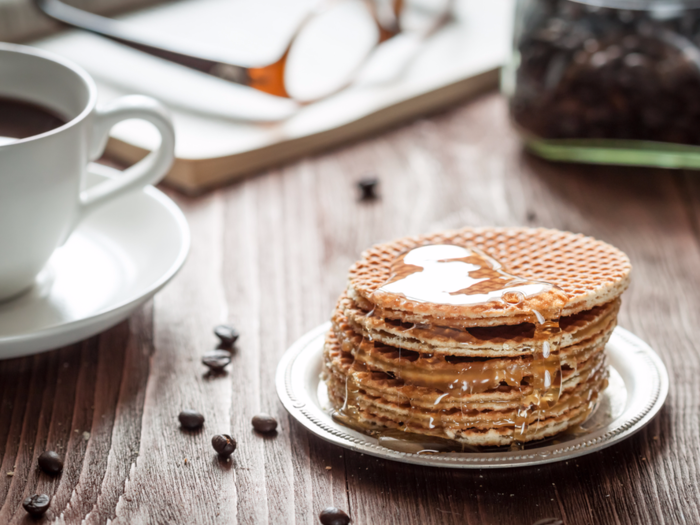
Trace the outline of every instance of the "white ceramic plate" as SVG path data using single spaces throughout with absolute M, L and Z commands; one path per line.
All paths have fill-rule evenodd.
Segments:
M 35 287 L 19 297 L 0 304 L 0 359 L 23 356 L 67 345 L 99 333 L 129 317 L 138 307 L 150 298 L 174 276 L 183 264 L 189 249 L 189 229 L 185 218 L 177 206 L 161 192 L 150 186 L 141 191 L 126 196 L 88 216 L 72 235 L 64 246 L 58 249 L 38 278 Z M 101 165 L 91 165 L 87 185 L 94 184 L 105 178 L 118 175 L 117 171 Z
M 358 452 L 397 461 L 423 465 L 454 468 L 501 468 L 533 465 L 565 460 L 597 451 L 624 440 L 645 426 L 662 407 L 668 391 L 668 374 L 661 360 L 647 344 L 627 330 L 616 328 L 606 348 L 610 364 L 610 384 L 603 394 L 597 410 L 582 426 L 586 431 L 573 434 L 565 434 L 526 446 L 524 450 L 513 451 L 497 449 L 493 451 L 432 454 L 398 452 L 379 445 L 376 439 L 350 429 L 333 420 L 324 384 L 320 378 L 324 337 L 331 323 L 326 323 L 305 335 L 289 348 L 278 365 L 276 376 L 277 392 L 284 406 L 293 417 L 314 434 L 330 442 Z

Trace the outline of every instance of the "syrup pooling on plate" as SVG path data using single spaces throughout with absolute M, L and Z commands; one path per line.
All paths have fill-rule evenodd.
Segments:
M 385 373 L 409 386 L 434 388 L 443 393 L 435 404 L 447 396 L 458 398 L 467 394 L 486 392 L 503 386 L 516 387 L 521 393 L 520 407 L 515 418 L 498 423 L 513 427 L 513 441 L 517 443 L 536 430 L 536 421 L 558 403 L 561 391 L 562 375 L 559 351 L 560 331 L 558 322 L 561 310 L 566 300 L 563 292 L 549 283 L 525 279 L 506 272 L 498 261 L 477 250 L 453 245 L 429 245 L 416 248 L 401 255 L 392 264 L 390 277 L 375 293 L 402 297 L 416 302 L 465 307 L 498 301 L 507 309 L 514 309 L 534 326 L 534 336 L 529 347 L 530 355 L 520 359 L 506 360 L 452 359 L 449 369 L 426 375 L 420 365 L 430 365 L 443 357 L 385 346 L 387 352 L 398 352 L 399 366 Z M 362 387 L 358 378 L 369 370 L 367 344 L 365 340 L 360 345 L 346 383 L 345 404 L 337 415 L 338 419 L 362 431 L 376 435 L 385 446 L 406 451 L 405 445 L 399 445 L 401 432 L 373 429 L 371 425 L 357 424 L 358 404 Z M 432 437 L 414 435 L 422 432 L 420 427 L 412 427 L 412 423 L 424 410 L 416 406 L 413 399 L 407 397 L 402 404 L 411 408 L 401 429 L 413 445 L 422 444 L 426 450 L 445 450 L 446 443 L 431 443 Z M 409 325 L 405 333 L 417 332 L 444 336 L 468 345 L 471 337 L 463 329 L 436 325 Z M 546 317 L 528 305 L 529 299 L 549 294 L 558 299 L 554 307 L 546 310 Z M 428 429 L 455 426 L 448 410 L 442 410 L 440 418 L 430 418 Z M 478 417 L 478 411 L 461 406 L 463 415 Z M 367 316 L 377 315 L 373 310 Z

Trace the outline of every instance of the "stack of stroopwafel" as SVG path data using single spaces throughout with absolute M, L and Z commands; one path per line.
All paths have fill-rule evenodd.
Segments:
M 628 258 L 614 247 L 589 237 L 547 229 L 470 229 L 403 239 L 368 249 L 350 271 L 348 287 L 338 301 L 324 348 L 324 373 L 330 400 L 345 420 L 370 433 L 401 430 L 416 434 L 451 439 L 468 445 L 497 446 L 549 437 L 586 420 L 608 380 L 604 348 L 615 326 L 622 293 L 628 286 L 631 267 Z

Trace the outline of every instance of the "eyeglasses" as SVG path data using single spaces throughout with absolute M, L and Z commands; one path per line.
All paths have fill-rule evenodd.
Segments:
M 402 18 L 412 0 L 390 0 L 382 2 L 375 0 L 332 0 L 322 3 L 305 17 L 297 27 L 279 59 L 272 63 L 259 67 L 248 67 L 226 62 L 199 52 L 194 53 L 181 46 L 159 42 L 149 35 L 137 32 L 125 22 L 101 16 L 67 5 L 61 0 L 35 0 L 38 7 L 47 15 L 66 24 L 97 34 L 143 52 L 234 83 L 241 84 L 270 95 L 291 99 L 304 103 L 316 101 L 337 93 L 352 84 L 357 73 L 379 46 L 403 32 Z M 362 5 L 375 35 L 374 42 L 364 39 L 361 50 L 349 62 L 339 78 L 309 95 L 300 95 L 290 88 L 287 75 L 290 56 L 300 55 L 306 38 L 324 18 L 343 16 L 343 9 L 348 10 L 351 4 Z M 451 15 L 453 0 L 443 0 L 440 10 L 427 17 L 430 21 L 419 30 L 410 33 L 418 39 L 426 39 L 447 23 Z M 332 51 L 332 41 L 327 47 Z M 360 34 L 349 31 L 350 35 Z

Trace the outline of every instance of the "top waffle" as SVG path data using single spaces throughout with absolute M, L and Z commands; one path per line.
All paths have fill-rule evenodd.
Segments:
M 578 234 L 556 230 L 521 228 L 467 228 L 460 230 L 407 238 L 375 246 L 364 252 L 362 258 L 350 269 L 348 295 L 361 308 L 386 318 L 418 323 L 439 320 L 441 324 L 460 326 L 480 326 L 518 324 L 530 318 L 531 308 L 543 313 L 561 311 L 561 316 L 567 316 L 608 303 L 616 298 L 627 288 L 630 278 L 631 265 L 624 253 L 604 242 Z M 504 270 L 520 278 L 549 283 L 558 287 L 532 296 L 532 300 L 511 304 L 501 301 L 486 301 L 475 304 L 447 304 L 443 301 L 432 301 L 415 300 L 400 294 L 383 293 L 379 289 L 392 278 L 392 264 L 405 253 L 418 247 L 430 245 L 451 245 L 477 249 L 502 264 Z

